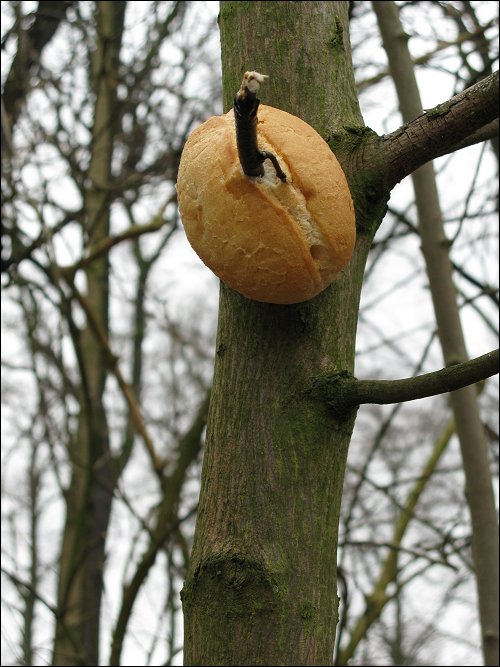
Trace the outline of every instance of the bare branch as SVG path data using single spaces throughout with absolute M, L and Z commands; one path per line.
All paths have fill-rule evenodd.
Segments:
M 83 650 L 79 643 L 77 638 L 71 628 L 65 623 L 63 618 L 61 618 L 59 610 L 50 603 L 48 601 L 44 596 L 40 595 L 36 588 L 29 582 L 23 580 L 13 573 L 1 567 L 1 572 L 21 591 L 24 589 L 47 608 L 54 616 L 57 620 L 65 634 L 68 638 L 79 655 L 84 655 Z
M 478 42 L 480 37 L 484 37 L 485 31 L 495 24 L 497 19 L 496 18 L 489 21 L 484 25 L 479 27 L 472 32 L 464 31 L 457 35 L 456 39 L 450 41 L 444 40 L 439 40 L 433 49 L 413 59 L 414 66 L 424 65 L 430 61 L 437 54 L 445 50 L 462 44 L 466 42 Z M 389 68 L 385 68 L 373 76 L 357 82 L 356 87 L 359 93 L 387 78 L 390 74 Z
M 333 409 L 336 415 L 342 415 L 357 406 L 370 403 L 381 404 L 398 403 L 415 400 L 457 390 L 485 379 L 499 372 L 499 349 L 493 351 L 469 361 L 455 364 L 441 370 L 412 378 L 397 380 L 359 380 L 345 372 L 336 373 L 332 375 L 318 378 L 310 391 L 315 398 L 324 398 Z
M 150 456 L 155 472 L 160 475 L 162 474 L 163 464 L 156 452 L 154 444 L 149 434 L 139 407 L 131 387 L 125 380 L 118 365 L 118 360 L 110 348 L 106 335 L 100 324 L 94 316 L 88 303 L 86 298 L 72 285 L 73 293 L 76 299 L 86 314 L 88 326 L 92 331 L 103 351 L 106 362 L 109 369 L 114 375 L 130 410 L 130 416 L 136 430 L 143 438 L 146 448 Z
M 43 48 L 50 42 L 60 24 L 64 20 L 67 10 L 75 4 L 72 0 L 63 2 L 47 0 L 39 2 L 38 10 L 34 13 L 35 19 L 29 28 L 25 29 L 21 20 L 19 24 L 18 47 L 5 83 L 2 99 L 2 160 L 7 150 L 11 150 L 11 135 L 27 96 L 33 85 L 31 76 L 33 66 L 39 61 Z
M 147 547 L 130 582 L 123 587 L 122 603 L 113 633 L 110 661 L 110 665 L 119 665 L 126 630 L 136 598 L 143 583 L 155 561 L 160 548 L 174 531 L 197 510 L 197 506 L 181 519 L 176 514 L 178 497 L 184 481 L 186 472 L 189 466 L 196 457 L 200 447 L 202 433 L 205 428 L 211 392 L 207 392 L 191 426 L 180 440 L 178 448 L 178 456 L 175 469 L 164 484 L 164 496 L 157 515 L 156 524 Z
M 497 71 L 449 100 L 429 110 L 390 134 L 372 138 L 364 145 L 364 156 L 368 163 L 373 162 L 380 170 L 385 187 L 390 190 L 397 183 L 424 164 L 459 147 L 463 141 L 498 118 L 499 75 Z
M 162 206 L 158 212 L 150 222 L 146 224 L 135 224 L 129 227 L 119 234 L 107 237 L 101 240 L 91 247 L 87 255 L 73 264 L 68 266 L 63 266 L 58 269 L 62 275 L 71 280 L 77 270 L 84 268 L 100 257 L 107 255 L 113 247 L 125 241 L 136 239 L 145 234 L 159 231 L 167 222 L 163 215 L 167 205 L 175 200 L 175 194 Z
M 435 158 L 443 156 L 473 145 L 497 138 L 499 134 L 499 119 L 497 118 L 481 127 L 458 142 L 454 145 L 438 153 Z

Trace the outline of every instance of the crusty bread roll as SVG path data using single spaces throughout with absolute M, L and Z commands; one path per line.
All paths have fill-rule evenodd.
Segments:
M 272 107 L 260 105 L 257 130 L 259 149 L 273 151 L 288 179 L 281 183 L 269 159 L 264 164 L 265 176 L 252 178 L 243 173 L 238 157 L 233 110 L 222 116 L 212 117 L 191 134 L 182 153 L 178 175 L 177 188 L 180 215 L 189 241 L 203 262 L 225 283 L 246 297 L 259 301 L 280 304 L 298 303 L 313 298 L 330 284 L 335 276 L 349 262 L 355 243 L 355 220 L 353 204 L 345 176 L 337 160 L 326 143 L 313 128 L 299 118 Z

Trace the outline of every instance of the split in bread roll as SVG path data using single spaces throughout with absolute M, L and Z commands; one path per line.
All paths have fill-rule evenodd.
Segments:
M 276 304 L 293 304 L 311 299 L 327 287 L 351 257 L 355 242 L 355 219 L 353 205 L 345 175 L 330 148 L 315 130 L 299 118 L 270 106 L 258 106 L 257 138 L 261 156 L 275 157 L 287 180 L 278 178 L 276 166 L 268 160 L 262 163 L 263 176 L 250 177 L 244 173 L 239 160 L 233 109 L 223 116 L 212 117 L 193 132 L 185 144 L 178 171 L 177 190 L 180 214 L 189 242 L 202 261 L 226 284 L 248 298 Z

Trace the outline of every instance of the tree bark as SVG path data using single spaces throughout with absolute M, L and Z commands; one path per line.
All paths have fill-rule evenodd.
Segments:
M 499 665 L 499 625 L 498 528 L 487 449 L 475 390 L 472 385 L 450 394 L 462 456 L 466 485 L 466 496 L 471 516 L 472 530 L 472 551 L 475 566 L 484 659 L 486 665 Z M 433 165 L 429 162 L 412 175 L 415 192 L 420 234 L 444 361 L 448 366 L 468 359 L 457 303 L 450 262 Z M 398 7 L 392 2 L 373 2 L 393 78 L 397 91 L 403 120 L 408 123 L 423 112 L 420 96 L 407 44 L 408 38 L 400 24 Z
M 221 284 L 216 360 L 197 525 L 190 567 L 182 594 L 185 619 L 185 665 L 332 665 L 337 610 L 336 577 L 337 530 L 347 451 L 355 415 L 334 419 L 325 403 L 312 399 L 305 390 L 316 375 L 335 369 L 353 370 L 355 336 L 361 283 L 371 234 L 360 233 L 351 263 L 330 288 L 308 303 L 279 307 L 248 300 Z M 254 69 L 270 75 L 262 101 L 300 116 L 326 137 L 345 123 L 362 125 L 355 92 L 348 35 L 347 3 L 222 2 L 220 17 L 225 108 L 229 108 L 245 70 Z

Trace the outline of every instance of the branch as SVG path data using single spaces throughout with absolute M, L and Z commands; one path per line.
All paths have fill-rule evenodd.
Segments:
M 313 397 L 325 400 L 333 409 L 335 415 L 340 416 L 362 404 L 384 404 L 399 403 L 423 398 L 457 390 L 485 379 L 499 372 L 499 349 L 466 362 L 454 364 L 438 371 L 400 380 L 359 380 L 344 371 L 316 379 L 310 391 Z
M 86 255 L 72 265 L 62 266 L 57 268 L 63 276 L 71 282 L 77 270 L 84 268 L 100 257 L 108 253 L 115 246 L 125 241 L 138 238 L 142 235 L 158 231 L 168 223 L 164 218 L 164 212 L 168 204 L 175 200 L 175 196 L 168 199 L 155 216 L 152 221 L 146 224 L 138 224 L 132 225 L 122 232 L 113 236 L 109 236 L 104 238 L 92 246 Z
M 439 558 L 435 558 L 425 552 L 425 550 L 421 549 L 405 547 L 398 543 L 386 541 L 358 540 L 350 540 L 342 542 L 343 547 L 347 546 L 354 547 L 359 549 L 363 548 L 372 549 L 385 549 L 394 552 L 403 553 L 412 556 L 413 560 L 417 559 L 423 559 L 432 565 L 438 565 L 446 567 L 455 571 L 458 571 L 458 567 L 449 562 L 445 559 L 444 555 Z M 389 601 L 389 596 L 386 601 Z
M 385 186 L 390 190 L 397 183 L 427 162 L 437 157 L 452 151 L 471 135 L 498 118 L 499 75 L 497 71 L 449 100 L 429 110 L 390 134 L 374 138 L 364 146 L 364 156 L 368 163 L 373 162 L 381 173 Z
M 185 481 L 186 472 L 191 464 L 196 458 L 200 449 L 202 432 L 206 425 L 210 396 L 209 390 L 191 426 L 181 439 L 178 446 L 178 456 L 175 469 L 163 485 L 163 499 L 158 511 L 155 528 L 150 535 L 150 540 L 129 584 L 123 586 L 122 602 L 112 637 L 112 644 L 109 665 L 119 665 L 128 623 L 137 596 L 151 568 L 154 564 L 159 550 L 173 532 L 188 518 L 197 510 L 197 506 L 182 518 L 178 518 L 176 513 L 178 508 L 179 495 Z
M 339 652 L 336 665 L 346 665 L 355 652 L 359 644 L 367 634 L 370 628 L 379 618 L 383 610 L 391 598 L 388 593 L 389 585 L 396 580 L 398 573 L 398 548 L 401 549 L 402 542 L 408 534 L 408 530 L 415 515 L 415 510 L 422 494 L 425 490 L 429 481 L 446 449 L 455 430 L 455 424 L 452 418 L 446 426 L 436 442 L 427 461 L 421 471 L 416 481 L 399 513 L 394 525 L 391 543 L 387 545 L 390 550 L 381 565 L 378 577 L 373 585 L 372 591 L 366 596 L 364 612 L 358 618 L 350 631 L 349 639 Z M 440 564 L 452 565 L 446 561 L 443 552 L 443 559 Z M 415 557 L 422 556 L 416 552 Z M 343 544 L 349 544 L 346 540 Z
M 30 74 L 32 74 L 32 67 L 39 61 L 43 48 L 50 42 L 61 22 L 63 22 L 68 9 L 74 5 L 73 1 L 47 1 L 39 3 L 37 11 L 32 14 L 35 18 L 30 27 L 25 29 L 21 20 L 19 27 L 17 51 L 14 56 L 5 84 L 2 99 L 2 128 L 7 134 L 11 135 L 27 96 L 33 84 Z M 4 144 L 2 140 L 2 157 L 4 149 Z
M 413 62 L 414 66 L 423 65 L 427 63 L 438 53 L 448 48 L 458 46 L 466 42 L 477 42 L 479 38 L 483 37 L 486 30 L 496 24 L 496 17 L 484 25 L 471 32 L 465 31 L 457 35 L 456 39 L 451 41 L 439 40 L 433 49 L 420 56 L 413 58 Z M 375 75 L 357 82 L 356 87 L 359 94 L 373 85 L 378 83 L 390 75 L 389 68 L 385 68 Z
M 234 99 L 234 113 L 237 144 L 239 158 L 244 174 L 252 177 L 264 175 L 263 163 L 267 158 L 271 159 L 277 175 L 282 181 L 286 183 L 286 176 L 282 170 L 277 159 L 272 152 L 259 150 L 257 139 L 257 125 L 258 121 L 257 114 L 260 101 L 256 96 L 260 86 L 269 77 L 254 71 L 246 71 L 241 86 Z
M 13 573 L 1 567 L 1 572 L 12 582 L 17 589 L 20 595 L 24 596 L 20 589 L 24 588 L 49 610 L 54 616 L 58 625 L 63 631 L 71 643 L 75 651 L 78 656 L 85 656 L 83 648 L 74 631 L 64 620 L 61 615 L 59 610 L 50 603 L 42 596 L 38 592 L 34 586 L 30 582 L 22 580 Z
M 150 456 L 154 471 L 161 477 L 164 465 L 156 452 L 154 444 L 149 434 L 143 417 L 133 391 L 129 384 L 125 380 L 118 365 L 118 359 L 114 354 L 110 348 L 106 334 L 100 324 L 94 316 L 87 300 L 75 287 L 74 285 L 70 285 L 75 298 L 86 314 L 87 322 L 95 337 L 99 343 L 105 355 L 106 364 L 115 377 L 125 400 L 128 406 L 130 414 L 130 418 L 135 428 L 137 433 L 141 435 L 147 450 Z
M 499 134 L 499 119 L 497 118 L 481 127 L 452 146 L 437 152 L 434 158 L 436 158 L 455 152 L 464 148 L 496 138 Z

